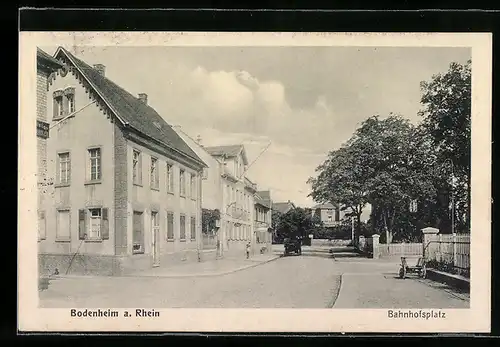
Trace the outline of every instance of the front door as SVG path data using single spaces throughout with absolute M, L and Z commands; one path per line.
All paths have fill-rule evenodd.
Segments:
M 152 249 L 153 267 L 157 267 L 160 265 L 159 256 L 159 217 L 157 212 L 152 212 L 151 225 L 152 223 Z

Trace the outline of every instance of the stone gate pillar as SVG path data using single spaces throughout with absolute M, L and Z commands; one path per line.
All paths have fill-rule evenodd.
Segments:
M 376 234 L 373 234 L 372 237 L 372 245 L 373 251 L 372 249 L 373 259 L 378 259 L 380 258 L 379 249 L 379 239 L 380 235 Z
M 426 227 L 421 230 L 423 234 L 423 240 L 422 244 L 423 250 L 423 254 L 424 260 L 428 261 L 434 259 L 435 259 L 436 252 L 437 246 L 438 248 L 438 243 L 434 242 L 437 240 L 437 234 L 439 233 L 439 229 L 431 227 Z

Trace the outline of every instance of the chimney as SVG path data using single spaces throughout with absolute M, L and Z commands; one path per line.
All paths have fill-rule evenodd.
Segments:
M 202 142 L 202 140 L 200 135 L 197 135 L 196 141 L 198 145 L 202 146 L 201 140 Z
M 105 77 L 105 65 L 101 64 L 94 64 L 94 69 L 98 71 L 97 72 L 102 76 Z
M 148 95 L 144 93 L 140 93 L 139 95 L 138 93 L 138 99 L 147 105 L 148 101 L 147 98 L 148 100 Z

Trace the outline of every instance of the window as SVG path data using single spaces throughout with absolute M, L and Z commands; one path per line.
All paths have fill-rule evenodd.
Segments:
M 136 212 L 136 210 L 133 214 L 133 249 L 132 249 L 134 254 L 143 253 L 144 253 L 144 241 L 143 218 L 143 213 L 141 212 Z
M 180 193 L 181 196 L 185 196 L 185 188 L 186 190 L 185 183 L 185 174 L 184 170 L 180 170 L 179 185 L 180 185 L 179 189 Z
M 39 240 L 43 240 L 46 239 L 46 224 L 45 211 L 38 211 L 38 236 Z
M 83 209 L 79 210 L 79 240 L 91 240 L 98 241 L 105 240 L 109 239 L 109 231 L 108 208 L 99 208 L 95 207 L 97 208 Z
M 337 207 L 335 210 L 335 220 L 336 222 L 340 221 L 340 207 Z
M 53 118 L 55 119 L 62 118 L 64 115 L 63 99 L 63 95 L 57 94 L 56 93 L 54 97 L 53 110 Z
M 151 157 L 150 177 L 150 187 L 154 189 L 159 189 L 159 183 L 158 164 L 158 159 L 153 157 Z
M 57 219 L 56 236 L 56 240 L 70 240 L 70 211 L 68 210 L 61 210 L 57 211 Z
M 90 180 L 92 181 L 101 179 L 101 149 L 99 148 L 91 148 L 93 149 L 89 149 L 90 169 Z
M 172 212 L 168 212 L 167 215 L 167 230 L 166 234 L 167 236 L 167 240 L 173 240 L 174 238 L 174 215 Z
M 185 240 L 186 238 L 186 222 L 185 217 L 186 216 L 182 215 L 180 217 L 180 240 Z
M 134 150 L 133 153 L 133 183 L 138 185 L 142 184 L 142 163 L 141 152 Z
M 191 217 L 191 221 L 190 225 L 191 231 L 191 240 L 195 240 L 196 238 L 196 219 L 195 217 Z
M 90 216 L 89 231 L 88 233 L 89 239 L 100 239 L 101 237 L 101 220 L 102 216 L 100 207 L 95 209 L 91 209 L 89 210 L 90 214 L 88 215 Z
M 167 178 L 166 176 L 167 190 L 168 192 L 173 193 L 174 191 L 174 184 L 173 169 L 173 165 L 167 163 L 166 168 L 166 172 Z
M 196 176 L 193 174 L 191 174 L 190 177 L 190 187 L 191 197 L 192 199 L 196 199 L 197 190 L 196 189 Z
M 74 94 L 68 94 L 66 95 L 68 106 L 68 114 L 75 112 Z
M 69 151 L 64 153 L 59 153 L 58 156 L 58 167 L 59 165 L 58 174 L 58 183 L 65 184 L 71 183 L 70 182 L 70 155 Z

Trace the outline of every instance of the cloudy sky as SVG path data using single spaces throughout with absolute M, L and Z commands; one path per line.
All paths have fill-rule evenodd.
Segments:
M 327 152 L 340 146 L 364 119 L 375 114 L 387 115 L 391 112 L 399 113 L 417 123 L 420 97 L 419 83 L 430 79 L 433 74 L 446 71 L 452 61 L 463 63 L 470 58 L 470 49 L 459 48 L 285 47 L 65 47 L 89 64 L 100 63 L 106 65 L 106 76 L 134 94 L 147 93 L 149 103 L 172 125 L 180 125 L 182 129 L 193 137 L 200 135 L 204 146 L 243 143 L 251 163 L 270 142 L 269 148 L 251 165 L 248 175 L 262 189 L 271 189 L 274 201 L 290 200 L 301 206 L 311 206 L 314 202 L 307 196 L 311 190 L 306 181 L 325 158 Z M 56 47 L 40 47 L 50 54 L 55 53 Z

